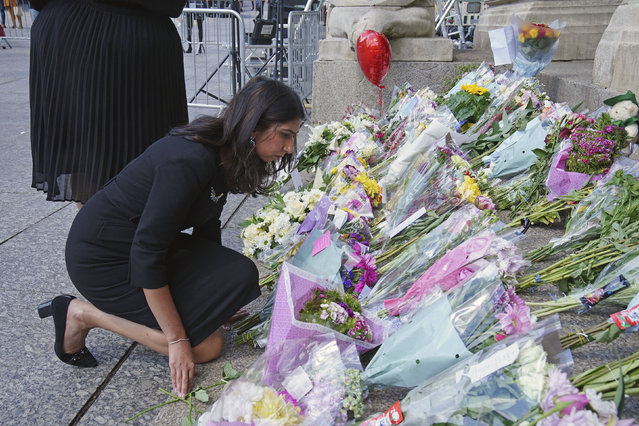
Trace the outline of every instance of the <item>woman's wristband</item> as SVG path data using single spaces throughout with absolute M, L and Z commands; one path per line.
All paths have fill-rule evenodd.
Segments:
M 183 341 L 187 341 L 191 340 L 187 337 L 183 338 L 180 338 L 176 340 L 167 342 L 170 345 L 175 344 Z

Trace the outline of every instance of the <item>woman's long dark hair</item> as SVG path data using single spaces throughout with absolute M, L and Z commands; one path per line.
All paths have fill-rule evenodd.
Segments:
M 195 142 L 222 148 L 226 151 L 224 167 L 228 192 L 258 194 L 267 192 L 274 181 L 278 171 L 290 168 L 293 161 L 293 154 L 286 154 L 279 162 L 265 162 L 256 155 L 254 143 L 249 142 L 252 132 L 265 130 L 274 124 L 280 124 L 296 119 L 304 119 L 305 115 L 304 108 L 298 96 L 290 87 L 279 81 L 258 76 L 245 85 L 234 97 L 219 117 L 203 116 L 182 127 L 173 129 L 169 134 L 183 136 Z

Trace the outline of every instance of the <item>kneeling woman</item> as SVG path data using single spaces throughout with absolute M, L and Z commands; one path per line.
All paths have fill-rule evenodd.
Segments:
M 304 117 L 304 109 L 297 95 L 287 86 L 275 80 L 256 78 L 247 84 L 233 99 L 220 117 L 201 117 L 152 144 L 144 153 L 130 163 L 84 205 L 73 222 L 66 245 L 67 268 L 72 282 L 87 301 L 81 301 L 69 295 L 62 295 L 37 307 L 41 318 L 53 315 L 55 327 L 55 353 L 63 362 L 87 368 L 98 364 L 85 346 L 85 338 L 92 328 L 102 328 L 132 339 L 168 357 L 174 391 L 183 396 L 190 390 L 194 374 L 194 363 L 207 362 L 219 356 L 223 343 L 219 328 L 239 309 L 260 295 L 257 269 L 250 259 L 221 245 L 220 215 L 228 193 L 263 193 L 273 182 L 278 171 L 291 165 L 297 135 Z M 181 232 L 192 227 L 192 235 Z

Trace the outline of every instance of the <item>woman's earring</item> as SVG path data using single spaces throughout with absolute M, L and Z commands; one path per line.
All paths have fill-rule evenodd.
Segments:
M 256 144 L 256 142 L 254 136 L 250 136 L 249 140 L 249 144 L 251 148 L 254 148 Z

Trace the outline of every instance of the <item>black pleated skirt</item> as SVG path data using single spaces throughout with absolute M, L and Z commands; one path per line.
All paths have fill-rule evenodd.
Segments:
M 188 122 L 184 78 L 183 55 L 179 36 L 170 18 L 139 9 L 112 6 L 89 0 L 52 0 L 40 13 L 32 28 L 31 35 L 30 90 L 32 155 L 33 163 L 32 187 L 47 193 L 47 200 L 84 202 L 150 144 L 166 134 L 171 127 Z
M 131 223 L 126 223 L 103 191 L 100 191 L 79 211 L 73 223 L 67 240 L 65 256 L 69 275 L 74 285 L 83 296 L 100 310 L 152 328 L 160 328 L 146 301 L 143 289 L 130 283 L 129 270 L 131 244 L 136 227 Z M 208 337 L 241 308 L 261 295 L 258 283 L 259 273 L 254 263 L 242 254 L 211 241 L 182 233 L 177 236 L 167 257 L 167 283 L 191 343 L 194 347 Z

